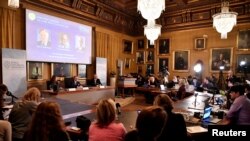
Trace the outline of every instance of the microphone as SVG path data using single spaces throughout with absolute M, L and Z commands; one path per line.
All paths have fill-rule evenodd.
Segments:
M 118 103 L 116 103 L 116 109 L 118 114 L 121 114 L 121 108 L 120 110 L 121 105 Z
M 17 99 L 19 98 L 15 96 L 9 91 L 7 91 L 6 95 L 9 96 L 13 97 L 13 98 Z

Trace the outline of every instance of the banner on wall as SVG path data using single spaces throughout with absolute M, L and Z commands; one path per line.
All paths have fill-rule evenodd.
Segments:
M 106 86 L 107 84 L 107 60 L 106 58 L 96 57 L 96 73 L 100 80 L 103 85 Z
M 26 51 L 24 50 L 11 49 L 3 48 L 2 51 L 2 74 L 3 84 L 7 85 L 8 88 L 11 93 L 12 91 L 12 94 L 18 97 L 22 97 L 24 93 L 27 89 L 26 72 Z

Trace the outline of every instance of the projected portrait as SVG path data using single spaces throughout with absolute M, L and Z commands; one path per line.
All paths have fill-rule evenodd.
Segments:
M 43 28 L 39 30 L 37 36 L 38 34 L 38 38 L 37 45 L 40 47 L 50 47 L 51 44 L 50 41 L 49 31 L 47 29 Z
M 66 49 L 70 48 L 70 44 L 69 39 L 70 41 L 69 36 L 69 35 L 65 33 L 61 33 L 59 36 L 59 47 L 61 48 L 65 48 Z
M 86 44 L 85 40 L 86 41 L 84 36 L 76 36 L 75 39 L 75 48 L 80 51 L 81 51 L 82 49 L 83 51 L 86 46 L 85 42 Z

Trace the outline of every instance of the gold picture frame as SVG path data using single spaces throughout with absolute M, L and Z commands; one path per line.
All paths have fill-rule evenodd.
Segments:
M 206 38 L 195 38 L 195 49 L 198 50 L 204 50 L 206 47 Z
M 128 54 L 132 54 L 133 52 L 133 42 L 128 40 L 123 40 L 123 52 Z
M 250 29 L 244 29 L 246 30 L 241 30 L 238 32 L 237 41 L 237 48 L 240 50 L 250 50 Z
M 28 81 L 30 81 L 43 80 L 43 71 L 44 63 L 40 62 L 27 62 L 27 71 Z
M 212 48 L 210 51 L 210 71 L 213 72 L 220 71 L 220 66 L 224 66 L 224 70 L 227 71 L 231 69 L 232 68 L 233 56 L 233 50 L 230 46 L 230 48 Z
M 143 51 L 137 51 L 136 54 L 136 63 L 139 64 L 144 64 L 145 62 L 145 52 Z
M 57 77 L 71 77 L 72 75 L 72 66 L 71 64 L 63 63 L 52 63 L 51 70 L 51 74 L 56 76 Z
M 174 71 L 183 72 L 187 72 L 189 71 L 190 61 L 190 50 L 177 50 L 173 52 L 173 69 Z
M 131 59 L 129 58 L 125 58 L 124 68 L 127 69 L 129 69 L 131 64 Z
M 158 54 L 161 55 L 169 54 L 170 52 L 170 39 L 169 38 L 165 38 L 163 39 L 159 39 L 159 43 Z

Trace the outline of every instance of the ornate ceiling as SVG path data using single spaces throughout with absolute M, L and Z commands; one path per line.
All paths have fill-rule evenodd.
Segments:
M 137 11 L 137 0 L 22 0 L 22 5 L 28 4 L 35 5 L 43 8 L 48 9 L 84 20 L 98 25 L 103 26 L 112 30 L 135 36 L 143 34 L 143 27 L 146 23 L 146 22 Z M 212 15 L 216 13 L 220 12 L 220 6 L 221 0 L 166 0 L 166 9 L 157 22 L 162 25 L 162 32 L 197 28 L 208 27 L 212 27 Z M 230 0 L 230 10 L 239 13 L 237 21 L 239 23 L 245 23 L 250 22 L 250 0 Z

